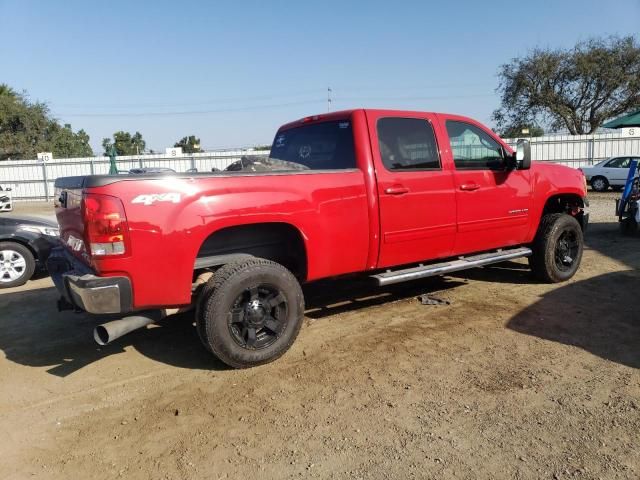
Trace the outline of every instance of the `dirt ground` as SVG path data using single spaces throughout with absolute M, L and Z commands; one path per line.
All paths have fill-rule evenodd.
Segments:
M 141 479 L 298 478 L 445 478 L 635 479 L 640 477 L 640 301 L 639 288 L 640 238 L 622 238 L 612 213 L 615 194 L 591 195 L 593 215 L 581 270 L 572 281 L 555 286 L 533 282 L 524 260 L 384 289 L 374 289 L 355 279 L 309 286 L 306 290 L 308 307 L 306 323 L 291 351 L 275 363 L 244 371 L 227 370 L 201 347 L 190 315 L 169 319 L 101 348 L 92 341 L 92 328 L 99 322 L 82 314 L 55 311 L 56 293 L 47 277 L 0 293 L 0 450 L 0 478 L 118 478 Z M 415 296 L 427 292 L 452 303 L 447 306 L 422 306 Z

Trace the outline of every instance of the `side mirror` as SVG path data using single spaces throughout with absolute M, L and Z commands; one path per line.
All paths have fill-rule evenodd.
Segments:
M 516 169 L 526 170 L 531 168 L 531 151 L 530 144 L 528 140 L 521 139 L 517 141 L 515 156 Z

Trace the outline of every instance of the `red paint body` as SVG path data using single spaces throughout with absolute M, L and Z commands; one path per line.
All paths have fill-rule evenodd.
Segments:
M 510 148 L 489 129 L 468 118 L 444 114 L 374 110 L 354 110 L 323 115 L 310 121 L 351 119 L 358 168 L 354 170 L 258 173 L 227 175 L 168 176 L 151 179 L 125 177 L 120 181 L 85 191 L 118 197 L 123 203 L 128 223 L 130 243 L 126 255 L 92 259 L 92 266 L 99 276 L 128 276 L 132 282 L 134 308 L 181 306 L 190 303 L 194 263 L 205 238 L 226 227 L 267 222 L 287 223 L 297 229 L 304 241 L 307 260 L 307 281 L 510 246 L 530 243 L 534 236 L 546 201 L 553 195 L 568 194 L 587 197 L 582 172 L 563 166 L 534 162 L 530 170 L 499 171 L 483 170 L 456 170 L 444 120 L 463 120 L 484 130 L 510 152 Z M 381 117 L 421 118 L 430 121 L 435 132 L 442 165 L 441 171 L 388 171 L 383 165 L 377 145 L 376 122 Z M 57 209 L 63 242 L 71 235 L 82 238 L 83 224 L 77 208 Z M 180 202 L 163 201 L 147 205 L 131 201 L 142 194 L 159 194 L 180 192 Z M 301 125 L 301 120 L 281 127 L 280 131 Z

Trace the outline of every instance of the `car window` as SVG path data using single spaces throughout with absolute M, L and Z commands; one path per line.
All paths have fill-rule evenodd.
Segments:
M 494 169 L 503 167 L 503 153 L 502 148 L 498 142 L 481 129 L 471 124 L 465 122 L 455 121 L 446 121 L 446 127 L 450 140 L 452 153 L 454 158 L 454 162 L 457 169 Z
M 429 122 L 423 119 L 390 117 L 378 119 L 377 130 L 380 153 L 384 166 L 389 170 L 414 170 L 441 169 L 439 154 L 433 128 Z
M 356 168 L 356 162 L 352 128 L 350 120 L 341 120 L 309 124 L 281 131 L 277 133 L 270 152 L 270 159 L 279 160 L 299 169 L 323 170 L 332 169 L 349 169 Z
M 606 164 L 606 167 L 611 168 L 629 168 L 630 166 L 630 160 L 632 160 L 628 157 L 618 157 L 613 159 Z

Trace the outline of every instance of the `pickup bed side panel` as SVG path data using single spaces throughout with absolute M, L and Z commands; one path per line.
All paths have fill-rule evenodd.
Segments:
M 132 281 L 135 308 L 190 304 L 194 262 L 201 246 L 207 237 L 225 227 L 270 222 L 281 222 L 296 227 L 304 240 L 307 258 L 307 280 L 365 270 L 369 247 L 368 201 L 363 172 L 359 170 L 340 171 L 230 175 L 187 178 L 167 177 L 163 179 L 118 182 L 102 187 L 91 188 L 92 192 L 112 195 L 122 199 L 128 220 L 131 237 L 131 254 L 125 257 L 96 260 L 98 274 L 107 276 L 125 273 Z M 141 194 L 156 201 L 139 202 Z

